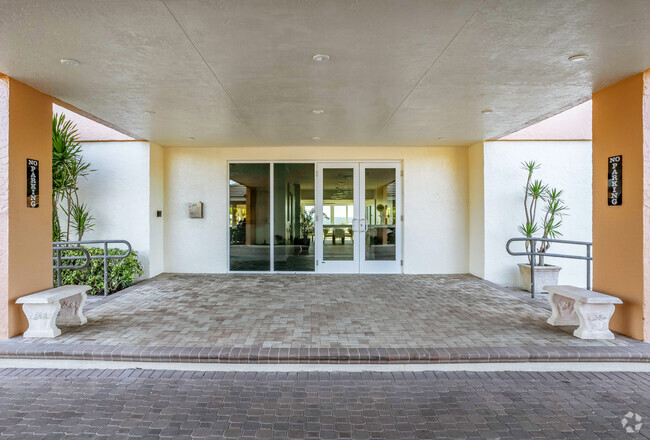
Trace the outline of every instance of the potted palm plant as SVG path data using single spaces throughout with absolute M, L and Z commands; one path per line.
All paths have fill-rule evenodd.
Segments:
M 522 163 L 522 167 L 527 171 L 527 178 L 524 197 L 525 222 L 518 227 L 519 231 L 525 236 L 529 238 L 541 233 L 540 239 L 554 239 L 561 236 L 560 228 L 562 224 L 562 219 L 568 209 L 562 198 L 564 191 L 549 187 L 539 179 L 533 180 L 534 171 L 541 166 L 532 161 Z M 536 280 L 535 293 L 540 293 L 543 286 L 558 284 L 560 266 L 545 264 L 543 255 L 528 257 L 528 263 L 519 263 L 521 279 L 521 289 L 531 291 L 531 267 L 534 267 Z M 550 247 L 551 243 L 539 241 L 536 245 L 536 253 L 546 253 Z M 538 210 L 540 206 L 544 217 L 538 218 Z M 531 243 L 527 241 L 526 246 L 527 252 L 531 247 Z
M 295 244 L 300 246 L 299 254 L 308 254 L 311 242 L 311 238 L 313 235 L 315 226 L 314 221 L 315 207 L 310 210 L 305 210 L 300 213 L 300 237 L 294 240 Z

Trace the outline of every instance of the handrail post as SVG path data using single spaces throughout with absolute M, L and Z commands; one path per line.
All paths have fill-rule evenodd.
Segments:
M 61 287 L 61 279 L 62 275 L 61 264 L 61 249 L 57 247 L 57 287 Z
M 108 243 L 104 241 L 104 296 L 108 296 Z
M 586 282 L 587 290 L 591 290 L 591 245 L 587 244 L 586 247 L 586 251 L 587 261 L 586 259 L 587 267 L 587 278 Z
M 530 263 L 531 277 L 530 281 L 531 297 L 535 298 L 535 289 L 536 285 L 535 274 L 535 256 L 539 257 L 540 267 L 545 265 L 544 257 L 559 258 L 563 258 L 581 260 L 587 261 L 587 279 L 586 286 L 588 290 L 591 290 L 592 256 L 592 249 L 593 243 L 580 241 L 527 237 L 518 237 L 510 238 L 506 243 L 506 252 L 513 256 L 527 257 Z M 557 243 L 584 246 L 586 246 L 586 256 L 573 254 L 561 254 L 555 253 L 537 252 L 536 247 L 536 242 L 549 243 Z M 525 242 L 525 250 L 520 252 L 515 252 L 510 249 L 510 245 L 515 242 Z M 544 248 L 548 248 L 548 245 L 544 245 Z
M 535 280 L 535 253 L 536 245 L 535 240 L 533 237 L 531 240 L 532 247 L 531 245 L 531 298 L 535 298 L 535 289 L 536 285 Z

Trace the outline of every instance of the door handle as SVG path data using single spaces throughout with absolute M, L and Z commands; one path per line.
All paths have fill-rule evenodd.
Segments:
M 353 218 L 352 221 L 352 226 L 351 228 L 353 232 L 360 232 L 359 228 L 355 229 L 355 225 L 358 225 L 359 220 L 355 218 Z

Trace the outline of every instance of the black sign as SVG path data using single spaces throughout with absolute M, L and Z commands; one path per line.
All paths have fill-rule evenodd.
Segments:
M 608 206 L 617 206 L 622 205 L 622 180 L 623 176 L 622 169 L 622 154 L 617 156 L 609 157 L 608 162 Z
M 27 159 L 27 208 L 35 208 L 39 207 L 39 160 Z

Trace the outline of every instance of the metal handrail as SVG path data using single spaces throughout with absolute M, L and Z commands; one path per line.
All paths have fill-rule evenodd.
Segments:
M 57 286 L 61 287 L 61 270 L 65 269 L 76 270 L 80 270 L 86 268 L 89 264 L 91 259 L 104 259 L 104 296 L 108 296 L 108 259 L 122 259 L 128 257 L 132 251 L 132 246 L 127 240 L 84 240 L 82 241 L 53 242 L 53 251 L 57 254 L 52 258 L 56 262 L 53 268 L 57 270 Z M 127 248 L 127 253 L 123 255 L 108 255 L 108 244 L 124 244 Z M 100 255 L 90 255 L 86 249 L 81 245 L 94 245 L 98 244 L 103 245 L 104 254 Z M 76 261 L 74 260 L 87 259 L 86 263 L 82 266 L 61 266 L 61 260 Z M 81 250 L 86 255 L 82 256 L 61 256 L 61 251 L 65 250 Z
M 527 256 L 531 265 L 531 297 L 534 298 L 535 292 L 535 269 L 534 258 L 538 256 L 542 257 L 542 265 L 544 257 L 549 257 L 586 260 L 586 288 L 591 291 L 591 263 L 593 259 L 591 253 L 592 242 L 543 238 L 527 237 L 519 237 L 509 239 L 506 244 L 506 251 L 513 256 Z M 541 252 L 536 252 L 536 243 L 540 242 L 577 245 L 586 246 L 586 255 L 572 255 Z M 510 250 L 510 244 L 514 242 L 527 242 L 527 250 L 523 252 L 514 252 Z
M 57 287 L 61 287 L 61 271 L 66 269 L 71 270 L 84 269 L 90 264 L 91 258 L 88 251 L 84 248 L 80 246 L 63 246 L 54 248 L 57 255 L 53 259 L 55 262 L 53 268 L 56 272 L 57 275 L 56 280 Z M 74 260 L 85 259 L 85 263 L 81 266 L 73 265 L 74 266 L 66 265 L 62 265 L 62 260 L 68 260 L 72 259 L 72 258 L 61 255 L 61 251 L 66 251 L 64 250 L 73 251 L 80 251 L 85 255 L 81 257 L 74 257 Z

